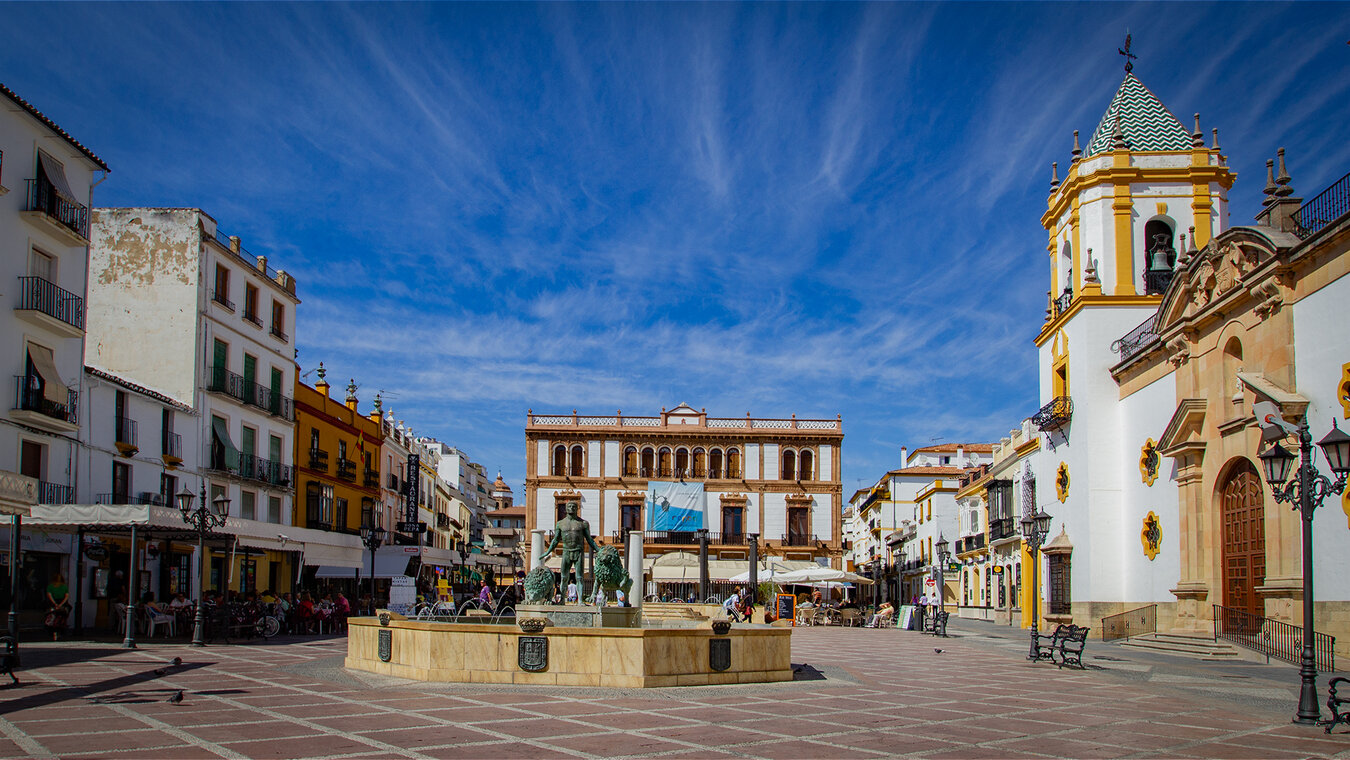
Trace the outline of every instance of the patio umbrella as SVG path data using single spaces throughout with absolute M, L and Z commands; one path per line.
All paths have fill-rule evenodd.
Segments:
M 864 576 L 849 572 L 825 567 L 808 568 L 779 575 L 775 577 L 775 582 L 783 584 L 792 584 L 809 585 L 826 582 L 848 582 L 864 584 L 872 584 L 873 580 Z
M 786 573 L 791 572 L 788 568 L 775 562 L 769 562 L 758 569 L 757 576 L 757 580 L 762 581 L 767 581 L 771 580 L 777 582 L 778 578 Z M 728 580 L 732 582 L 749 582 L 749 571 L 747 570 L 731 577 Z

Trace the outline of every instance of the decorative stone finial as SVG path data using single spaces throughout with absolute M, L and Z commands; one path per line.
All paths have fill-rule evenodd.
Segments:
M 1084 273 L 1084 280 L 1085 284 L 1095 284 L 1099 285 L 1100 281 L 1097 274 L 1096 261 L 1092 256 L 1092 248 L 1087 248 L 1087 264 Z
M 317 373 L 318 376 L 321 381 L 325 380 L 327 371 L 324 366 L 322 361 L 318 364 Z
M 1071 155 L 1076 159 L 1081 156 L 1082 152 L 1079 142 L 1079 131 L 1074 129 L 1073 134 L 1074 138 L 1072 152 L 1071 150 Z
M 1269 205 L 1273 203 L 1275 199 L 1275 192 L 1278 188 L 1275 183 L 1274 174 L 1274 161 L 1269 159 L 1266 162 L 1268 176 L 1266 185 L 1263 190 L 1263 194 L 1267 197 L 1263 200 L 1263 205 Z
M 1211 149 L 1215 151 L 1221 150 L 1218 141 L 1218 128 L 1212 128 L 1212 142 Z
M 1120 115 L 1118 111 L 1115 116 L 1114 125 L 1112 136 L 1112 150 L 1122 150 L 1126 148 Z
M 377 416 L 382 414 L 382 401 L 381 394 L 377 392 L 374 398 L 373 405 L 374 411 Z
M 1187 236 L 1185 232 L 1180 235 L 1180 247 L 1181 253 L 1177 258 L 1175 265 L 1175 269 L 1180 269 L 1186 262 L 1188 258 L 1187 253 L 1187 244 L 1186 246 Z
M 1281 198 L 1291 195 L 1294 191 L 1290 184 L 1291 178 L 1286 169 L 1285 162 L 1285 148 L 1282 147 L 1277 149 L 1278 163 L 1278 175 L 1275 180 L 1277 186 L 1274 192 L 1274 195 Z
M 1190 237 L 1190 245 L 1185 251 L 1185 256 L 1188 261 L 1199 255 L 1199 251 L 1197 247 L 1195 229 L 1194 225 L 1189 227 Z
M 348 404 L 353 404 L 357 402 L 356 392 L 358 387 L 355 383 L 353 378 L 351 378 L 346 389 L 347 393 L 345 400 Z
M 1192 146 L 1195 148 L 1204 148 L 1203 135 L 1200 125 L 1200 115 L 1197 111 L 1194 115 L 1194 129 L 1192 135 Z
M 1058 188 L 1060 184 L 1060 181 L 1057 175 L 1057 162 L 1052 162 L 1052 171 L 1051 186 L 1052 190 Z

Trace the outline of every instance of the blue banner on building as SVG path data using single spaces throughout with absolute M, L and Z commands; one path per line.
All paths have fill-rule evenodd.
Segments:
M 649 482 L 649 488 L 646 509 L 648 517 L 647 529 L 655 531 L 690 532 L 704 528 L 705 492 L 701 483 L 658 482 Z

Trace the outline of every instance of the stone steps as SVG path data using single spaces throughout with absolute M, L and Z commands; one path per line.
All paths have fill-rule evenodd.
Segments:
M 642 613 L 644 617 L 652 619 L 666 619 L 703 621 L 708 618 L 689 605 L 684 604 L 643 602 Z
M 1243 659 L 1241 652 L 1232 644 L 1200 635 L 1173 633 L 1152 633 L 1137 636 L 1121 642 L 1121 646 L 1150 651 L 1209 660 L 1234 660 Z

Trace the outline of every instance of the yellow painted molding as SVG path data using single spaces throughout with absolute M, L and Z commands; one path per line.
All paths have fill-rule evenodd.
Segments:
M 1345 363 L 1342 368 L 1342 377 L 1337 392 L 1337 397 L 1341 404 L 1343 412 L 1343 417 L 1350 418 L 1350 363 Z M 1349 489 L 1346 494 L 1350 494 Z
M 1091 306 L 1150 306 L 1156 308 L 1162 299 L 1162 295 L 1142 295 L 1133 294 L 1122 296 L 1109 295 L 1091 296 L 1084 296 L 1074 299 L 1069 308 L 1053 319 L 1044 323 L 1040 332 L 1034 342 L 1037 347 L 1043 346 L 1048 339 L 1064 326 L 1068 320 L 1084 308 Z
M 1106 167 L 1089 174 L 1081 175 L 1074 173 L 1049 197 L 1046 211 L 1042 218 L 1042 225 L 1048 228 L 1067 210 L 1080 193 L 1091 187 L 1106 184 L 1113 185 L 1123 181 L 1129 183 L 1185 183 L 1204 186 L 1209 196 L 1208 185 L 1216 183 L 1225 190 L 1231 189 L 1237 174 L 1228 167 L 1215 165 L 1195 166 L 1188 165 L 1183 167 Z M 1172 152 L 1138 152 L 1134 155 L 1188 155 L 1189 151 L 1184 154 Z

